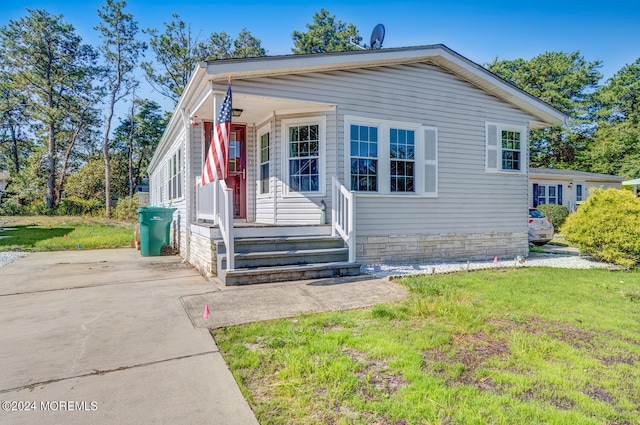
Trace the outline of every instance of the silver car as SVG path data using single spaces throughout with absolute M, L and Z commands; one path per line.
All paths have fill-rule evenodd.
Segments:
M 528 231 L 528 238 L 529 242 L 537 246 L 541 246 L 553 239 L 554 233 L 554 228 L 550 219 L 543 215 L 540 211 L 535 208 L 529 208 Z

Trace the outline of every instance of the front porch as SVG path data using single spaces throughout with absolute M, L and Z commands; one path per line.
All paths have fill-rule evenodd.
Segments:
M 334 178 L 332 194 L 331 224 L 276 224 L 233 220 L 233 191 L 227 188 L 223 180 L 203 187 L 197 181 L 197 222 L 190 224 L 190 261 L 200 272 L 209 277 L 218 277 L 227 285 L 236 285 L 359 275 L 361 266 L 355 262 L 355 196 Z

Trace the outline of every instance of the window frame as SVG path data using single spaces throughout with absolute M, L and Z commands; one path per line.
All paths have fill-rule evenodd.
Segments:
M 376 127 L 378 135 L 377 158 L 378 162 L 377 173 L 377 191 L 368 191 L 352 190 L 359 197 L 395 197 L 438 198 L 438 150 L 439 136 L 437 127 L 424 125 L 417 123 L 377 119 L 346 115 L 344 119 L 344 172 L 343 177 L 348 189 L 351 190 L 351 151 L 350 146 L 352 125 L 372 127 Z M 414 131 L 414 192 L 391 192 L 391 181 L 390 133 L 391 129 Z M 434 191 L 428 193 L 425 180 L 427 173 L 427 167 L 434 167 Z M 433 158 L 426 157 L 428 151 L 426 131 L 433 132 Z
M 485 122 L 485 172 L 491 173 L 512 174 L 526 174 L 528 167 L 528 144 L 529 137 L 528 126 L 523 125 L 509 124 L 493 122 Z M 519 150 L 509 149 L 502 148 L 502 131 L 520 133 L 519 141 L 520 145 Z M 503 168 L 503 151 L 519 152 L 519 158 L 520 168 L 516 170 Z M 492 127 L 496 128 L 496 148 L 493 148 L 491 142 Z M 490 167 L 490 159 L 492 155 L 496 155 L 496 167 Z
M 417 152 L 418 140 L 416 140 L 417 131 L 403 128 L 398 128 L 392 126 L 388 128 L 389 134 L 389 146 L 390 176 L 389 174 L 390 191 L 395 194 L 401 193 L 418 194 L 417 179 Z M 405 156 L 407 157 L 396 156 L 395 158 L 391 156 L 391 147 L 395 142 L 398 152 L 402 152 L 401 146 L 405 146 L 408 150 L 410 138 L 413 148 L 413 157 Z M 406 183 L 408 179 L 412 179 L 412 190 L 406 190 Z M 401 163 L 404 170 L 403 174 L 399 174 L 397 170 Z M 402 180 L 404 180 L 405 189 L 400 191 L 399 187 Z M 393 163 L 396 163 L 396 174 L 391 174 L 393 167 Z M 407 168 L 410 163 L 412 170 L 411 174 L 407 173 Z M 395 190 L 394 187 L 394 178 L 395 180 Z M 411 139 L 408 135 L 411 134 Z M 402 140 L 404 133 L 404 140 Z
M 374 125 L 365 125 L 352 123 L 347 127 L 348 135 L 348 146 L 345 142 L 345 150 L 347 150 L 349 155 L 348 166 L 348 178 L 345 182 L 345 184 L 349 189 L 359 193 L 378 193 L 380 185 L 379 167 L 380 163 L 379 149 L 380 147 L 379 139 L 380 135 L 379 132 L 380 130 L 378 126 Z M 364 176 L 368 178 L 375 177 L 375 190 L 362 189 L 353 189 L 353 184 L 352 179 L 354 175 L 352 171 L 352 163 L 354 160 L 359 161 L 375 161 L 375 175 L 367 174 L 355 173 L 356 176 Z M 367 142 L 369 154 L 368 156 L 360 155 L 359 151 L 357 155 L 353 155 L 352 149 L 352 143 L 354 143 L 352 136 L 352 127 L 357 127 L 359 136 L 357 141 L 359 149 L 362 143 Z M 371 128 L 376 130 L 375 144 L 376 146 L 376 155 L 372 157 L 371 152 L 372 139 L 371 141 Z M 368 140 L 365 141 L 360 138 L 360 128 L 367 128 L 369 133 Z
M 538 184 L 537 186 L 536 184 L 537 191 L 534 195 L 537 202 L 534 202 L 536 208 L 539 205 L 546 205 L 547 203 L 547 186 Z M 542 200 L 542 202 L 539 201 Z
M 175 201 L 184 199 L 184 189 L 183 184 L 184 166 L 183 162 L 184 158 L 182 154 L 182 147 L 180 146 L 170 153 L 166 162 L 167 170 L 166 177 L 168 197 L 168 201 Z
M 257 134 L 256 165 L 257 163 L 257 182 L 256 193 L 259 198 L 266 198 L 272 196 L 273 192 L 272 181 L 273 174 L 272 171 L 272 160 L 271 160 L 273 148 L 273 134 L 271 130 L 271 124 L 267 124 L 258 129 Z M 268 147 L 269 153 L 269 159 L 265 162 L 269 164 L 268 191 L 263 193 L 262 188 L 263 181 L 262 170 L 263 163 L 262 160 L 262 138 L 266 133 L 269 138 L 269 143 Z
M 283 119 L 281 121 L 282 146 L 283 152 L 282 158 L 283 176 L 283 187 L 284 185 L 283 197 L 300 197 L 309 198 L 326 196 L 326 116 L 311 116 L 299 118 Z M 301 191 L 293 190 L 290 186 L 290 161 L 292 158 L 290 155 L 290 150 L 289 129 L 292 127 L 307 126 L 318 125 L 318 191 Z
M 557 186 L 558 185 L 548 185 L 547 190 L 547 203 L 550 204 L 554 205 L 558 205 Z M 553 194 L 552 196 L 552 192 L 553 190 Z
M 581 181 L 581 183 L 575 183 L 576 191 L 575 195 L 576 203 L 585 201 L 584 190 L 584 185 Z M 580 193 L 578 196 L 578 189 L 580 189 Z

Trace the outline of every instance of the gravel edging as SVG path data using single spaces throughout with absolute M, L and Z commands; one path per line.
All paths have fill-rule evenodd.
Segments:
M 615 265 L 596 261 L 589 257 L 585 256 L 550 254 L 537 254 L 526 259 L 500 260 L 494 265 L 494 261 L 478 261 L 441 263 L 433 262 L 409 263 L 385 263 L 361 265 L 361 272 L 375 277 L 389 280 L 403 276 L 421 274 L 440 274 L 476 270 L 489 269 L 532 267 L 545 267 L 575 269 L 590 269 L 594 268 L 605 269 L 617 269 Z
M 0 267 L 6 266 L 7 265 L 19 259 L 28 255 L 28 253 L 20 252 L 14 252 L 9 251 L 5 252 L 0 252 Z

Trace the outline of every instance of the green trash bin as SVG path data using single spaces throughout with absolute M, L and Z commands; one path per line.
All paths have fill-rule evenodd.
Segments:
M 178 209 L 174 208 L 150 207 L 141 207 L 138 209 L 140 230 L 140 250 L 142 256 L 160 256 L 162 253 L 162 248 L 170 243 L 170 226 L 173 219 L 173 213 Z

